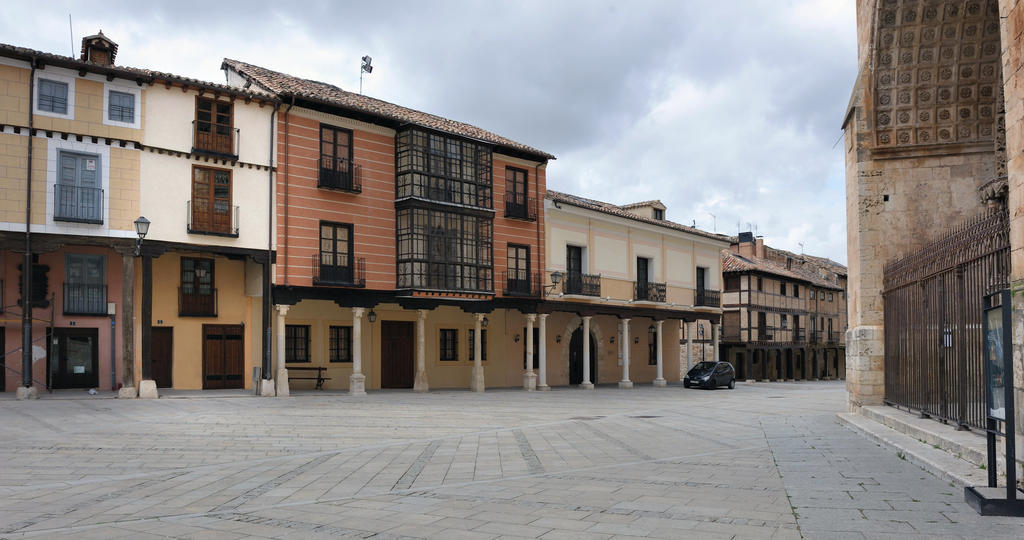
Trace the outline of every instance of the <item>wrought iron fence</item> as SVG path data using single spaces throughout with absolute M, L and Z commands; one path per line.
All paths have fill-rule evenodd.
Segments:
M 536 221 L 538 214 L 537 198 L 528 196 L 521 192 L 507 191 L 504 196 L 505 210 L 505 217 L 519 219 L 529 221 Z
M 342 158 L 321 157 L 318 181 L 318 187 L 356 193 L 362 193 L 362 183 L 361 166 L 355 164 L 350 160 Z
M 885 403 L 903 407 L 965 427 L 985 429 L 981 320 L 983 295 L 1007 288 L 1010 267 L 1009 214 L 1004 210 L 980 216 L 962 223 L 944 237 L 913 254 L 885 265 L 883 274 L 885 361 Z
M 721 307 L 721 295 L 720 291 L 701 289 L 697 289 L 695 297 L 695 306 L 717 307 Z
M 595 275 L 572 272 L 565 273 L 563 284 L 563 294 L 573 294 L 589 296 L 600 296 L 601 290 L 600 275 Z
M 518 296 L 522 297 L 539 296 L 541 288 L 541 272 L 527 272 L 524 270 L 514 270 L 502 272 L 502 282 L 504 285 L 502 294 L 506 296 Z
M 344 256 L 328 253 L 312 255 L 313 281 L 314 285 L 330 285 L 356 287 L 365 287 L 366 280 L 365 275 L 365 258 L 349 258 L 349 264 L 328 264 L 341 260 Z
M 655 302 L 666 302 L 666 283 L 644 282 L 634 282 L 634 299 Z

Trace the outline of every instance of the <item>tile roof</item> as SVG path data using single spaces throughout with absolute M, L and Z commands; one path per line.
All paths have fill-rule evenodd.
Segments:
M 667 220 L 658 220 L 642 216 L 631 212 L 626 209 L 637 205 L 619 206 L 605 202 L 551 190 L 546 191 L 545 198 L 555 202 L 564 203 L 574 206 L 654 225 L 668 228 L 696 235 L 726 243 L 730 242 L 729 236 L 709 232 Z
M 409 123 L 464 137 L 473 138 L 541 158 L 544 160 L 555 159 L 553 155 L 466 123 L 456 121 L 393 104 L 389 102 L 344 90 L 332 84 L 293 76 L 236 60 L 225 58 L 221 67 L 227 66 L 271 92 L 283 97 L 296 97 L 359 112 L 402 123 Z
M 655 206 L 663 208 L 666 208 L 664 204 L 659 200 L 652 200 L 648 201 L 644 201 L 622 205 L 619 207 L 627 210 L 635 208 L 651 206 Z
M 195 86 L 225 94 L 252 98 L 267 101 L 277 101 L 276 97 L 270 93 L 251 90 L 236 87 L 148 69 L 122 66 L 102 66 L 67 56 L 59 55 L 13 45 L 0 43 L 0 56 L 29 61 L 35 59 L 47 64 L 133 80 L 138 80 L 145 83 L 166 82 Z
M 811 283 L 818 287 L 842 290 L 841 286 L 822 277 L 815 269 L 802 264 L 796 264 L 790 269 L 772 260 L 738 254 L 728 249 L 723 249 L 721 253 L 722 273 L 739 272 L 759 272 Z M 795 255 L 795 259 L 806 256 Z

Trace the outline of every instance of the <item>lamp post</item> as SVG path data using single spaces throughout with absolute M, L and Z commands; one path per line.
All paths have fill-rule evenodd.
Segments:
M 152 375 L 152 256 L 148 254 L 142 257 L 142 292 L 141 337 L 142 375 L 139 387 L 139 398 L 158 398 L 157 387 Z M 135 256 L 140 256 L 143 239 L 147 235 L 150 225 L 150 221 L 141 215 L 134 223 L 138 237 L 136 241 Z
M 134 221 L 134 225 L 138 236 L 135 247 L 135 255 L 136 257 L 140 256 L 141 246 L 144 239 L 148 232 L 151 222 L 143 216 L 141 216 Z

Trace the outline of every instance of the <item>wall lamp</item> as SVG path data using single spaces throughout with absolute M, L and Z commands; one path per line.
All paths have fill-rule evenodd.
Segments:
M 482 318 L 481 325 L 484 329 L 485 328 L 488 326 L 489 320 L 486 316 Z
M 562 339 L 562 336 L 560 335 L 556 335 L 556 343 L 561 343 Z
M 375 311 L 371 308 L 371 311 L 368 313 L 367 317 L 369 321 L 371 324 L 377 321 L 377 315 Z
M 514 342 L 517 343 L 520 341 L 520 336 L 518 333 L 514 335 Z
M 638 344 L 639 342 L 639 337 L 634 337 L 634 344 Z
M 551 285 L 544 285 L 544 291 L 547 295 L 547 293 L 551 293 L 554 289 L 561 281 L 563 275 L 560 271 L 556 271 L 551 273 Z
M 615 336 L 611 336 L 609 342 L 610 344 L 614 344 L 616 339 Z
M 141 252 L 141 247 L 143 240 L 147 234 L 151 223 L 147 218 L 141 216 L 134 221 L 135 228 L 138 236 L 135 247 L 135 256 L 138 257 Z

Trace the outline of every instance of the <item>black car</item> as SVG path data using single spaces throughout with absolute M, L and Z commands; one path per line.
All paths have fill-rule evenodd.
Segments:
M 697 364 L 689 371 L 683 379 L 683 386 L 688 389 L 691 385 L 709 389 L 713 389 L 722 386 L 728 386 L 729 390 L 735 388 L 735 371 L 732 365 L 727 362 L 716 362 L 704 361 Z

